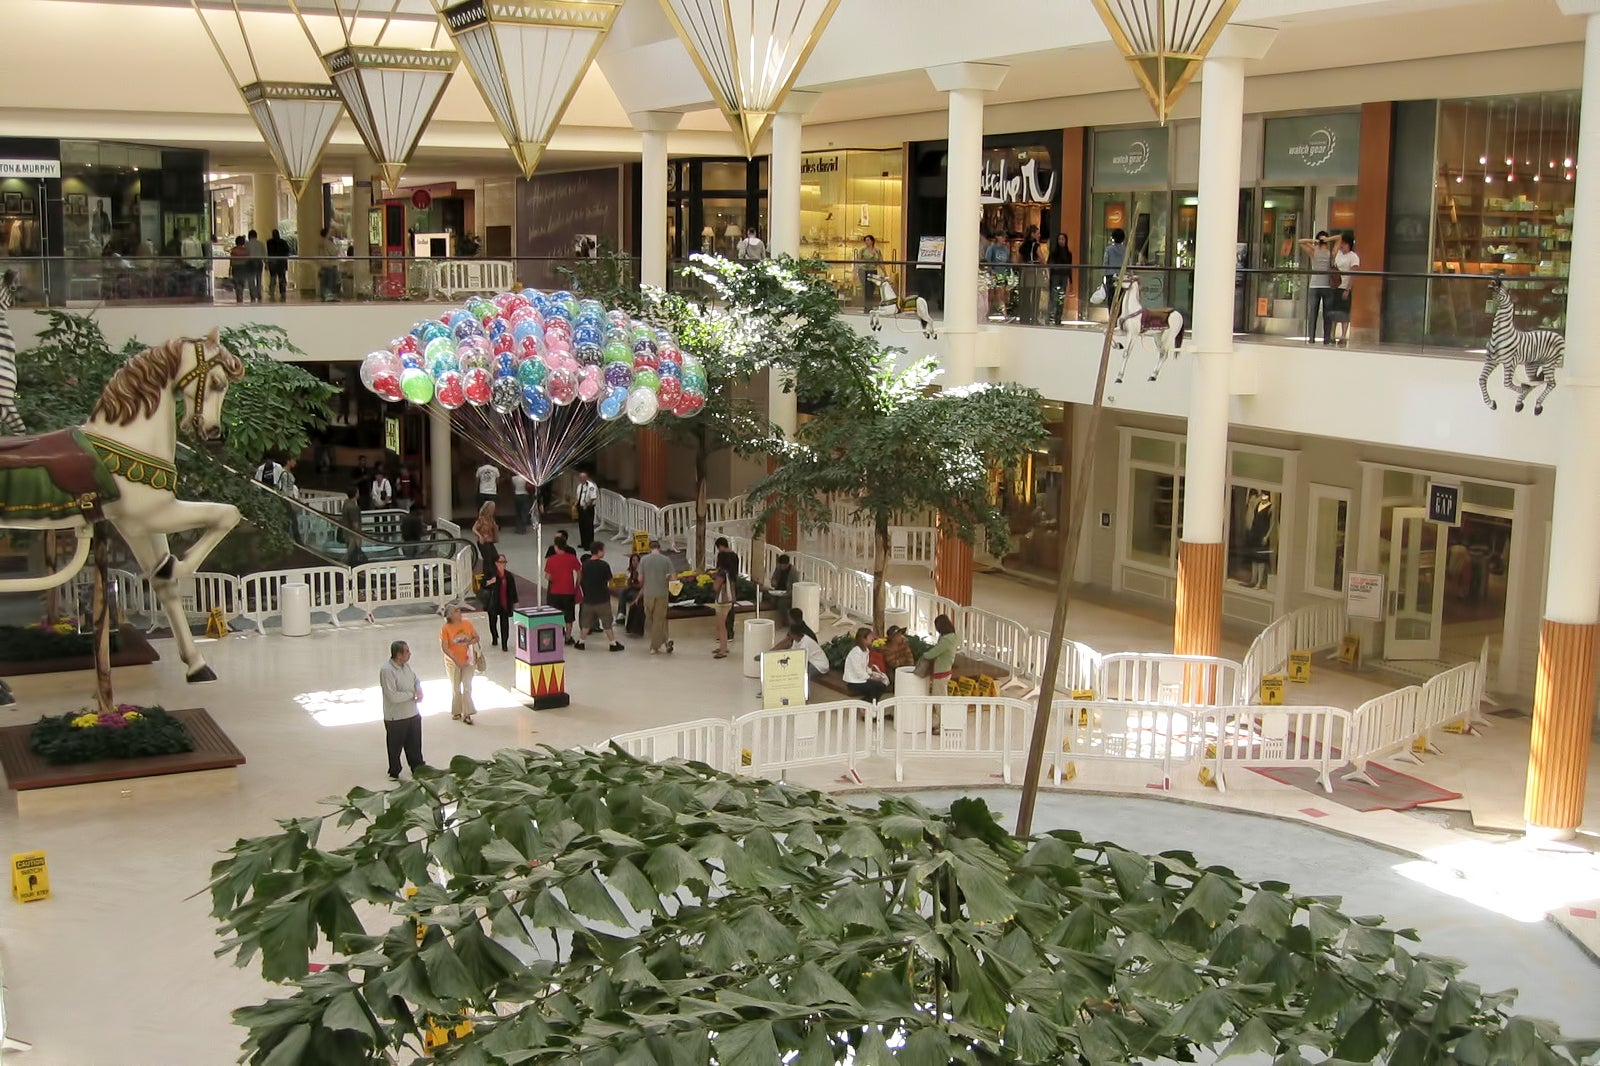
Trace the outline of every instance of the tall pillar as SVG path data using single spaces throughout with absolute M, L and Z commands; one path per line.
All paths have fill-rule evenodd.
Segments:
M 294 265 L 296 282 L 302 299 L 311 299 L 317 291 L 317 272 L 319 264 L 308 258 L 316 255 L 320 230 L 324 225 L 322 172 L 320 167 L 311 172 L 296 205 L 297 251 L 300 258 Z
M 257 230 L 263 241 L 270 235 L 271 230 L 279 225 L 278 210 L 278 176 L 276 171 L 252 174 L 252 220 L 249 227 Z
M 430 460 L 428 497 L 434 519 L 452 519 L 454 514 L 453 489 L 454 480 L 453 473 L 452 435 L 449 416 L 441 417 L 430 415 L 428 419 L 429 429 L 429 456 Z
M 1545 609 L 1542 623 L 1524 813 L 1530 838 L 1570 839 L 1582 821 L 1596 690 L 1596 657 L 1600 617 L 1600 449 L 1593 448 L 1591 427 L 1600 423 L 1600 309 L 1584 298 L 1600 281 L 1600 124 L 1600 0 L 1558 0 L 1562 13 L 1586 17 L 1585 45 L 1570 275 L 1567 304 L 1566 361 L 1556 402 L 1544 417 L 1556 416 L 1565 443 L 1558 448 Z
M 937 594 L 964 606 L 972 605 L 973 561 L 973 546 L 956 535 L 948 519 L 942 514 L 937 517 L 937 538 L 935 544 L 935 590 Z
M 977 304 L 980 245 L 979 238 L 984 96 L 999 87 L 1009 68 L 992 64 L 958 63 L 929 68 L 927 73 L 935 89 L 948 94 L 948 128 L 943 327 L 946 344 L 943 384 L 948 385 L 970 384 L 975 380 L 977 360 Z
M 353 242 L 354 264 L 354 291 L 358 299 L 369 298 L 372 292 L 370 253 L 370 211 L 373 201 L 374 178 L 368 173 L 363 173 L 363 162 L 358 160 L 353 177 L 351 205 L 350 236 Z
M 814 106 L 820 94 L 814 92 L 792 91 L 786 97 L 772 120 L 768 186 L 768 245 L 771 255 L 799 256 L 800 251 L 801 173 L 802 119 Z
M 645 425 L 636 429 L 637 475 L 639 498 L 658 507 L 668 504 L 665 444 L 659 432 Z
M 1227 457 L 1239 192 L 1240 187 L 1245 60 L 1264 56 L 1276 32 L 1246 25 L 1226 27 L 1203 64 L 1201 76 L 1201 152 L 1195 249 L 1194 330 L 1184 355 L 1194 353 L 1179 559 L 1174 648 L 1178 654 L 1217 655 L 1220 649 L 1224 563 L 1223 531 L 1226 508 Z
M 641 184 L 640 283 L 662 289 L 667 287 L 669 250 L 667 246 L 668 216 L 668 134 L 680 125 L 682 118 L 681 112 L 630 112 L 630 122 L 642 135 L 641 159 L 642 165 Z

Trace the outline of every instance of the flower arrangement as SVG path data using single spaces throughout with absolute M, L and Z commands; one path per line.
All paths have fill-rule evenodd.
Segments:
M 184 724 L 159 706 L 142 707 L 130 704 L 121 704 L 111 711 L 101 712 L 88 708 L 64 715 L 43 717 L 36 723 L 29 740 L 29 749 L 53 765 L 64 765 L 103 760 L 147 757 L 187 752 L 194 749 L 194 742 Z
M 94 655 L 95 634 L 78 632 L 76 624 L 68 619 L 46 619 L 28 626 L 0 625 L 0 661 L 12 663 L 27 663 L 60 659 L 84 658 Z M 111 635 L 112 652 L 120 650 L 119 634 L 114 628 Z
M 669 583 L 668 587 L 673 605 L 684 605 L 690 603 L 701 606 L 712 604 L 715 598 L 714 577 L 710 572 L 701 572 L 690 569 L 678 573 Z M 754 601 L 756 592 L 755 583 L 741 575 L 734 582 L 734 600 Z

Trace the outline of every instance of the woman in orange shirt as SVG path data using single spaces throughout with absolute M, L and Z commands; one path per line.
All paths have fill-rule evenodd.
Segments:
M 480 638 L 471 622 L 464 619 L 460 605 L 453 605 L 447 610 L 445 623 L 440 632 L 440 643 L 452 689 L 452 718 L 460 720 L 469 725 L 473 724 L 475 709 L 471 694 L 471 685 L 479 652 Z

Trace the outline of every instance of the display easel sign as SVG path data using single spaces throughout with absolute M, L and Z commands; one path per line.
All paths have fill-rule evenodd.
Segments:
M 1347 572 L 1346 584 L 1347 617 L 1354 619 L 1381 620 L 1384 616 L 1384 579 L 1381 573 Z
M 774 709 L 804 705 L 808 699 L 808 680 L 806 656 L 804 650 L 796 649 L 764 652 L 761 657 L 761 677 L 763 709 Z
M 917 258 L 917 269 L 934 269 L 942 266 L 944 261 L 946 237 L 942 236 L 930 236 L 924 235 L 919 238 Z
M 1280 706 L 1284 704 L 1284 696 L 1285 680 L 1282 674 L 1262 676 L 1260 685 L 1261 704 L 1265 706 Z
M 14 897 L 21 903 L 47 899 L 50 894 L 48 870 L 45 851 L 31 851 L 11 855 L 12 887 Z
M 1346 665 L 1359 666 L 1360 650 L 1360 638 L 1356 634 L 1347 633 L 1341 642 L 1338 655 L 1339 662 Z
M 1288 680 L 1297 683 L 1307 683 L 1311 680 L 1312 654 L 1309 650 L 1292 650 L 1288 662 Z
M 632 534 L 632 553 L 640 555 L 648 554 L 650 550 L 650 534 L 646 531 L 634 531 Z

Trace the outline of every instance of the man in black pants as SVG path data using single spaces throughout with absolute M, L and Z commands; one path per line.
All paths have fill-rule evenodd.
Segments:
M 398 781 L 401 770 L 400 759 L 402 751 L 412 772 L 424 764 L 422 751 L 421 686 L 409 664 L 411 652 L 406 641 L 393 641 L 391 645 L 391 658 L 380 670 L 380 687 L 382 695 L 389 778 Z
M 586 550 L 595 543 L 595 513 L 598 500 L 598 487 L 590 478 L 587 472 L 581 470 L 577 473 L 575 497 L 579 530 L 578 544 Z

